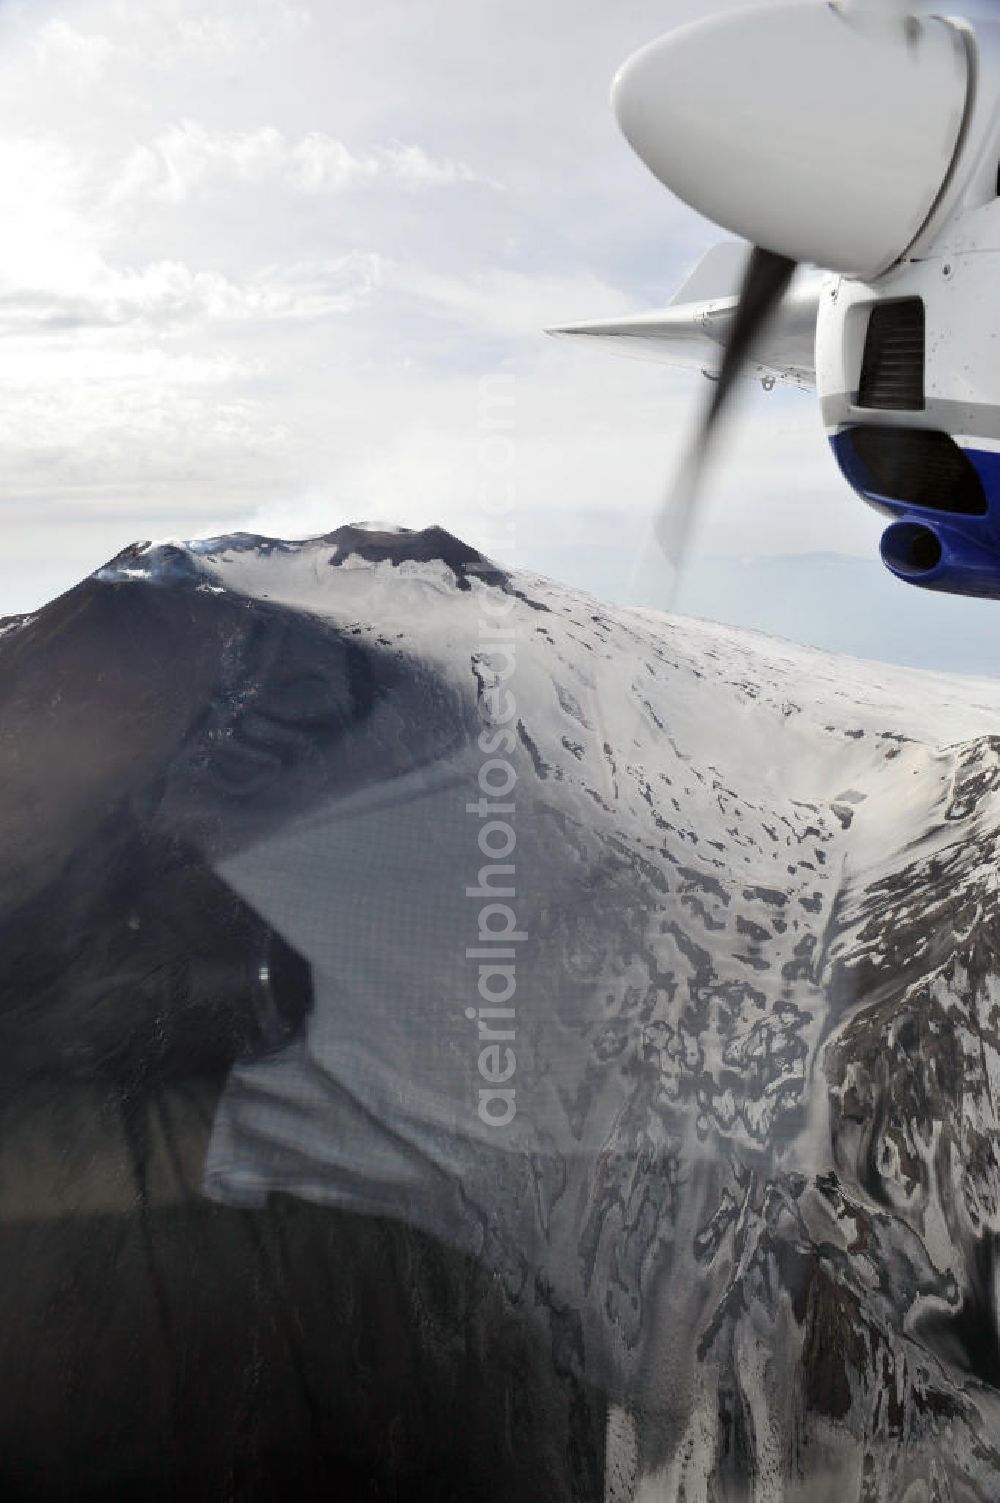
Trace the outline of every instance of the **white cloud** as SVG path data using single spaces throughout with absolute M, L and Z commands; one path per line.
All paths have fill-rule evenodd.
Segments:
M 54 17 L 44 24 L 34 39 L 33 48 L 40 70 L 55 75 L 59 86 L 67 84 L 79 91 L 90 89 L 105 73 L 119 49 L 109 36 L 100 32 L 87 32 L 79 30 L 61 17 Z
M 315 321 L 355 311 L 363 305 L 377 283 L 378 260 L 360 253 L 331 261 L 262 269 L 252 277 L 237 283 L 218 273 L 193 270 L 182 262 L 156 262 L 139 269 L 100 267 L 89 287 L 76 292 L 39 288 L 17 292 L 0 290 L 0 335 L 33 338 L 59 332 L 78 337 L 88 330 L 129 327 L 140 333 L 200 322 L 206 326 L 221 321 L 263 324 L 281 320 Z M 36 347 L 36 360 L 44 359 L 46 345 Z
M 628 311 L 632 302 L 623 291 L 586 272 L 523 271 L 500 267 L 475 268 L 460 276 L 404 263 L 386 263 L 382 270 L 383 285 L 445 316 L 477 338 L 486 333 L 511 341 L 528 338 L 540 347 L 544 329 L 578 317 L 610 317 Z
M 107 388 L 123 383 L 140 390 L 228 387 L 232 390 L 259 378 L 263 370 L 259 358 L 238 356 L 232 351 L 195 353 L 127 342 L 93 341 L 78 338 L 75 331 L 70 339 L 58 334 L 44 343 L 0 339 L 0 401 L 33 393 L 47 402 L 52 432 L 57 432 L 63 421 L 60 409 L 66 388 L 101 385 Z
M 197 121 L 187 120 L 169 126 L 150 143 L 136 147 L 126 158 L 109 194 L 112 204 L 138 198 L 175 205 L 233 183 L 251 187 L 282 186 L 305 194 L 340 193 L 381 182 L 418 188 L 427 188 L 482 181 L 466 163 L 448 158 L 436 159 L 418 145 L 395 144 L 358 153 L 323 131 L 313 131 L 293 141 L 271 126 L 245 131 L 210 130 Z
M 5 496 L 40 498 L 47 503 L 65 496 L 116 498 L 123 493 L 133 495 L 166 486 L 172 487 L 171 504 L 179 516 L 210 501 L 211 509 L 230 508 L 235 497 L 245 505 L 270 486 L 285 484 L 294 470 L 289 457 L 289 432 L 260 403 L 247 399 L 208 397 L 138 380 L 66 386 L 60 390 L 58 411 L 53 411 L 52 394 L 45 389 L 5 390 L 0 408 L 0 436 Z
M 403 184 L 410 184 L 416 187 L 449 185 L 458 182 L 488 183 L 490 187 L 497 185 L 482 177 L 464 162 L 450 158 L 434 158 L 419 145 L 395 143 L 376 152 L 376 159 L 382 163 L 390 176 Z
M 275 320 L 317 320 L 355 310 L 364 303 L 378 281 L 378 258 L 358 252 L 327 261 L 305 262 L 263 268 L 240 283 L 216 272 L 194 270 L 182 262 L 166 261 L 151 264 L 136 270 L 108 268 L 92 289 L 91 302 L 94 321 L 114 324 L 138 323 L 164 326 L 179 322 L 229 320 L 253 321 L 259 324 Z
M 99 7 L 129 47 L 136 62 L 161 72 L 193 63 L 203 68 L 233 63 L 248 53 L 260 52 L 278 43 L 298 41 L 311 25 L 310 9 L 287 0 L 243 0 L 238 6 L 227 0 L 201 0 L 197 6 L 178 0 L 144 0 L 140 6 L 129 0 L 115 0 Z
M 194 533 L 247 524 L 297 533 L 369 513 L 413 524 L 438 520 L 498 553 L 504 542 L 482 510 L 477 395 L 483 374 L 499 368 L 516 374 L 514 556 L 602 590 L 622 587 L 645 524 L 683 448 L 701 391 L 688 377 L 556 345 L 542 336 L 545 325 L 662 302 L 715 233 L 664 194 L 622 145 L 607 106 L 607 83 L 625 54 L 707 0 L 678 0 L 666 21 L 659 0 L 609 7 L 604 0 L 430 0 L 343 0 L 307 8 L 287 0 L 52 0 L 43 17 L 33 4 L 0 11 L 0 610 L 31 604 L 137 536 Z M 752 394 L 728 461 L 714 472 L 696 544 L 704 551 L 867 547 L 806 400 L 791 408 Z
M 58 286 L 68 292 L 86 286 L 100 260 L 101 231 L 97 220 L 88 213 L 87 172 L 77 152 L 54 136 L 0 131 L 0 285 L 28 290 L 42 286 Z

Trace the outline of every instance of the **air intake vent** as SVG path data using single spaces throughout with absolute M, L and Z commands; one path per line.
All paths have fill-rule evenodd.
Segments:
M 880 410 L 915 411 L 924 409 L 925 313 L 922 298 L 910 298 L 876 304 L 870 314 L 862 363 L 857 406 Z
M 948 434 L 930 430 L 883 426 L 859 426 L 846 430 L 841 437 L 841 463 L 850 482 L 867 495 L 948 514 L 985 515 L 989 505 L 980 477 L 966 454 Z

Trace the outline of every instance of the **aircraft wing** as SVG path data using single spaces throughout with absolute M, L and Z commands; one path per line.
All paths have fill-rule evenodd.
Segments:
M 621 318 L 606 319 L 551 328 L 548 332 L 557 337 L 580 340 L 613 353 L 698 369 L 711 379 L 716 377 L 731 327 L 749 247 L 739 242 L 726 242 L 710 249 L 667 308 Z M 776 314 L 753 345 L 745 373 L 811 390 L 815 385 L 814 332 L 821 292 L 831 278 L 824 273 L 809 270 L 798 273 Z

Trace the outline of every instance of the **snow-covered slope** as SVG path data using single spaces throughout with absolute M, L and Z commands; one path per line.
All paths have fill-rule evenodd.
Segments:
M 0 698 L 6 718 L 5 903 L 37 905 L 102 833 L 99 817 L 121 808 L 149 851 L 193 852 L 217 888 L 231 951 L 248 957 L 226 1003 L 190 970 L 169 1005 L 151 991 L 135 1025 L 138 1055 L 181 1063 L 205 1011 L 236 1032 L 203 1166 L 205 1194 L 236 1206 L 263 1206 L 272 1192 L 406 1222 L 486 1261 L 514 1300 L 610 1399 L 609 1498 L 981 1499 L 1000 1495 L 1000 1317 L 997 1310 L 999 1015 L 1000 682 L 945 678 L 832 657 L 730 628 L 608 607 L 578 592 L 491 565 L 448 534 L 344 530 L 301 544 L 239 536 L 129 550 L 69 596 L 0 635 Z M 94 1069 L 113 1046 L 98 1009 L 75 1010 L 49 1046 Z M 72 948 L 59 975 L 84 967 L 93 993 L 121 956 Z

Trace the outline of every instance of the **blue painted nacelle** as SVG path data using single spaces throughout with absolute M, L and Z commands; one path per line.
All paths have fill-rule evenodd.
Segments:
M 953 437 L 940 431 L 906 427 L 851 425 L 832 435 L 831 446 L 845 479 L 866 502 L 893 519 L 881 538 L 880 552 L 883 563 L 899 579 L 923 588 L 966 595 L 1000 598 L 1000 452 L 962 447 Z
M 892 520 L 881 541 L 881 559 L 897 578 L 926 589 L 1000 599 L 1000 327 L 994 307 L 994 289 L 1000 276 L 1000 199 L 997 195 L 998 121 L 988 142 L 990 180 L 978 176 L 967 191 L 981 201 L 967 206 L 923 255 L 907 259 L 872 283 L 852 278 L 831 278 L 819 299 L 815 349 L 816 383 L 826 431 L 841 472 L 857 494 Z

